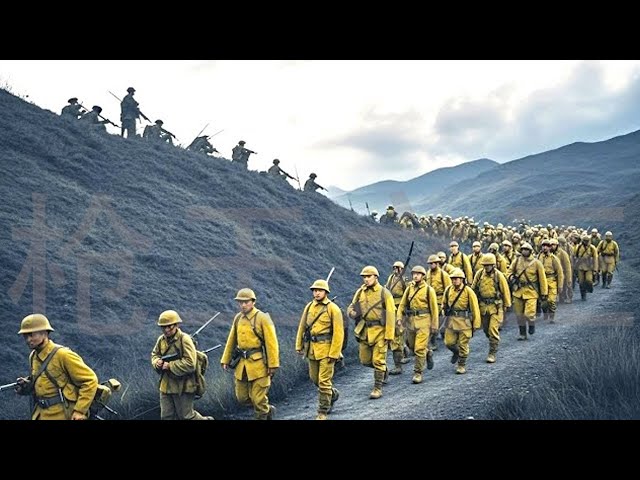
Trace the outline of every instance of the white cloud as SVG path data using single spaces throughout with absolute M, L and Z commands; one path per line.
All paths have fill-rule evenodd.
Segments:
M 214 139 L 214 144 L 226 157 L 240 138 L 260 154 L 251 157 L 250 168 L 265 170 L 276 156 L 288 172 L 296 165 L 301 177 L 315 170 L 322 185 L 334 184 L 348 189 L 386 178 L 404 180 L 436 168 L 482 157 L 506 160 L 574 141 L 576 135 L 587 135 L 594 140 L 620 133 L 632 123 L 629 102 L 635 101 L 633 76 L 639 65 L 637 61 L 582 62 L 578 61 L 215 61 L 203 60 L 173 61 L 0 61 L 0 76 L 39 106 L 59 113 L 69 97 L 78 96 L 86 105 L 101 104 L 104 114 L 118 122 L 119 106 L 106 90 L 122 95 L 133 85 L 142 109 L 152 120 L 163 118 L 166 128 L 175 133 L 183 144 L 188 144 L 206 123 L 210 123 L 207 133 L 225 130 Z

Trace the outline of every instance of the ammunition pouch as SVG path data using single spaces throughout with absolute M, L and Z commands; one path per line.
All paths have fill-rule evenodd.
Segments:
M 243 350 L 237 347 L 233 351 L 231 360 L 228 365 L 232 368 L 236 367 L 242 358 L 249 359 L 251 355 L 258 352 L 262 352 L 262 348 L 255 348 L 247 350 Z
M 356 338 L 358 341 L 362 341 L 366 339 L 366 338 L 365 332 L 364 334 L 366 322 L 361 318 L 360 318 L 357 323 L 354 329 L 354 334 Z

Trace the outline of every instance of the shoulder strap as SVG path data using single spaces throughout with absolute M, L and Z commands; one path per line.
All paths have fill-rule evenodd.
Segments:
M 61 347 L 62 346 L 56 346 L 47 356 L 41 365 L 38 371 L 32 379 L 32 385 L 35 385 L 36 380 L 46 371 L 47 367 L 54 356 Z M 58 387 L 54 380 L 54 384 L 58 389 Z M 51 381 L 51 376 L 47 375 L 49 378 Z M 33 363 L 33 356 L 32 361 Z
M 466 286 L 463 286 L 463 287 L 460 291 L 455 298 L 453 302 L 450 306 L 447 306 L 448 311 L 453 310 L 453 308 L 456 304 L 462 294 L 465 290 Z M 447 299 L 448 301 L 448 298 Z
M 320 312 L 319 312 L 309 325 L 308 323 L 306 327 L 310 332 L 310 330 L 315 323 L 323 313 L 328 312 L 328 304 L 324 305 Z M 306 308 L 307 314 L 307 320 L 308 318 L 308 313 L 310 309 L 312 302 L 309 302 L 309 303 Z
M 411 302 L 415 296 L 416 296 L 419 291 L 421 287 L 418 287 L 413 294 L 407 303 L 406 308 L 409 309 L 410 307 Z M 424 295 L 427 300 L 428 303 L 428 295 Z M 427 287 L 427 294 L 428 292 L 428 285 Z M 415 283 L 414 286 L 415 288 Z

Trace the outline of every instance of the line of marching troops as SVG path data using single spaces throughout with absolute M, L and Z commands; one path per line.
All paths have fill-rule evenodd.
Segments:
M 473 240 L 471 254 L 462 253 L 457 239 L 449 243 L 450 253 L 438 252 L 427 257 L 428 269 L 418 264 L 411 269 L 411 279 L 405 276 L 405 265 L 398 260 L 384 285 L 379 282 L 379 272 L 375 266 L 365 266 L 360 273 L 363 283 L 356 291 L 347 310 L 348 317 L 354 320 L 360 363 L 373 369 L 374 385 L 368 398 L 379 399 L 389 375 L 400 375 L 411 354 L 415 356 L 412 383 L 422 383 L 424 371 L 434 368 L 433 354 L 439 333 L 452 354 L 451 361 L 457 374 L 465 374 L 470 340 L 476 330 L 482 329 L 488 340 L 487 364 L 496 362 L 504 318 L 512 308 L 519 330 L 518 340 L 525 341 L 535 333 L 536 317 L 540 309 L 549 323 L 554 323 L 558 303 L 572 303 L 574 282 L 578 282 L 583 302 L 599 277 L 603 288 L 609 288 L 620 259 L 620 250 L 609 230 L 601 240 L 595 228 L 591 232 L 571 226 L 565 229 L 528 227 L 522 223 L 523 234 L 515 232 L 498 244 L 499 228 L 487 235 L 491 242 L 484 253 L 480 240 Z M 100 385 L 96 375 L 77 353 L 50 340 L 51 325 L 44 315 L 36 313 L 23 318 L 19 332 L 30 349 L 30 375 L 1 388 L 14 387 L 18 394 L 32 397 L 32 419 L 86 419 L 102 407 L 119 384 L 114 378 Z M 234 318 L 220 362 L 224 370 L 234 370 L 236 399 L 242 404 L 252 406 L 257 419 L 274 419 L 275 407 L 267 401 L 271 380 L 279 367 L 279 349 L 275 326 L 269 315 L 255 307 L 256 295 L 251 289 L 242 288 L 235 297 L 240 310 Z M 341 361 L 345 340 L 345 323 L 341 309 L 329 298 L 330 288 L 326 280 L 317 280 L 310 287 L 313 298 L 303 309 L 296 337 L 296 351 L 308 360 L 309 376 L 318 389 L 318 420 L 326 419 L 341 394 L 333 385 L 335 366 Z M 159 375 L 161 419 L 214 419 L 200 414 L 192 407 L 199 389 L 197 376 L 199 353 L 191 337 L 179 328 L 182 320 L 177 312 L 168 309 L 160 315 L 157 324 L 162 330 L 151 353 L 151 366 Z M 388 370 L 386 356 L 390 348 L 395 368 Z

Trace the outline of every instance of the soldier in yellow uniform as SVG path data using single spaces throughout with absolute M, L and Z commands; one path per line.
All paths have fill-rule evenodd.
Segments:
M 544 313 L 544 319 L 550 321 L 550 323 L 555 323 L 555 314 L 557 309 L 558 295 L 562 293 L 562 289 L 565 281 L 562 265 L 558 257 L 551 252 L 551 240 L 545 238 L 541 243 L 542 252 L 538 254 L 538 258 L 543 265 L 548 286 L 548 294 L 547 301 L 542 303 L 542 309 Z
M 440 265 L 443 271 L 444 271 L 448 274 L 449 274 L 454 271 L 456 267 L 453 266 L 447 262 L 447 256 L 445 252 L 439 251 L 437 255 L 440 261 Z
M 421 383 L 423 379 L 422 374 L 426 365 L 428 369 L 433 369 L 433 359 L 432 351 L 428 349 L 430 335 L 437 335 L 439 326 L 439 315 L 437 299 L 435 290 L 424 281 L 427 272 L 423 266 L 416 265 L 411 271 L 413 279 L 409 284 L 404 293 L 396 313 L 396 320 L 399 324 L 403 322 L 406 315 L 406 322 L 405 326 L 408 346 L 415 354 L 414 376 L 411 381 L 415 384 Z
M 508 283 L 505 276 L 496 266 L 496 259 L 493 254 L 489 253 L 484 255 L 482 262 L 484 268 L 476 274 L 471 288 L 476 292 L 479 304 L 483 331 L 489 340 L 489 352 L 486 361 L 489 363 L 495 363 L 500 340 L 499 329 L 503 321 L 505 311 L 511 306 L 511 294 Z
M 450 349 L 453 353 L 451 360 L 452 364 L 458 363 L 456 370 L 457 375 L 466 373 L 466 360 L 469 354 L 469 343 L 474 331 L 481 327 L 481 317 L 477 298 L 475 293 L 470 287 L 465 285 L 465 275 L 459 268 L 450 274 L 452 284 L 444 292 L 442 308 L 444 312 L 446 325 L 444 342 L 446 347 Z
M 504 240 L 502 243 L 502 255 L 503 257 L 506 261 L 507 267 L 507 271 L 512 262 L 515 257 L 515 251 L 513 250 L 513 246 L 511 242 L 508 240 Z
M 160 314 L 157 324 L 164 332 L 158 338 L 151 354 L 151 365 L 160 375 L 159 389 L 160 397 L 161 420 L 213 420 L 213 417 L 204 417 L 193 408 L 196 389 L 196 348 L 190 336 L 181 331 L 179 325 L 182 321 L 178 313 L 173 310 L 166 310 Z M 161 357 L 177 354 L 178 358 L 171 361 L 163 361 Z
M 225 349 L 220 361 L 224 370 L 232 369 L 232 361 L 237 363 L 235 367 L 235 392 L 237 400 L 244 405 L 253 405 L 256 420 L 273 420 L 276 408 L 269 404 L 267 395 L 271 384 L 271 379 L 279 366 L 279 346 L 275 327 L 269 315 L 255 308 L 256 296 L 252 289 L 244 288 L 239 290 L 235 298 L 238 303 L 240 311 L 235 317 L 226 342 Z
M 305 306 L 301 317 L 296 339 L 296 352 L 309 360 L 309 375 L 312 381 L 318 388 L 319 394 L 317 420 L 326 420 L 334 404 L 339 399 L 339 391 L 332 385 L 335 363 L 340 357 L 345 333 L 341 310 L 327 297 L 330 292 L 328 281 L 318 279 L 310 287 L 314 299 Z
M 513 234 L 511 241 L 512 245 L 512 249 L 514 253 L 515 256 L 515 254 L 520 252 L 520 248 L 522 243 L 522 239 L 520 234 L 516 232 L 516 233 Z
M 543 265 L 539 260 L 532 256 L 533 248 L 527 241 L 521 245 L 520 251 L 521 255 L 516 258 L 509 268 L 508 277 L 512 287 L 512 297 L 513 309 L 517 319 L 520 334 L 516 340 L 527 340 L 527 321 L 529 335 L 535 334 L 535 319 L 538 299 L 545 301 L 548 293 L 548 287 Z
M 20 332 L 31 351 L 29 358 L 30 368 L 30 376 L 17 378 L 16 392 L 21 395 L 33 395 L 34 406 L 31 416 L 31 420 L 88 420 L 90 407 L 98 387 L 98 379 L 93 370 L 87 366 L 79 355 L 68 348 L 54 343 L 49 337 L 49 333 L 54 331 L 47 318 L 41 314 L 31 314 L 22 319 Z
M 494 242 L 490 245 L 487 252 L 493 254 L 496 260 L 496 268 L 506 276 L 508 268 L 508 263 L 504 256 L 500 254 L 499 249 L 500 249 L 499 244 Z
M 379 272 L 375 266 L 365 266 L 360 275 L 363 279 L 364 283 L 355 293 L 352 301 L 347 310 L 349 317 L 357 321 L 354 332 L 359 343 L 359 356 L 361 364 L 374 368 L 374 387 L 370 395 L 370 399 L 379 399 L 382 395 L 382 386 L 387 374 L 386 357 L 388 345 L 394 339 L 395 329 L 395 306 L 391 292 L 378 283 Z
M 572 303 L 573 293 L 572 283 L 573 271 L 570 257 L 564 248 L 566 248 L 566 240 L 562 235 L 557 238 L 550 239 L 551 245 L 551 252 L 558 257 L 563 271 L 564 283 L 560 289 L 559 287 L 559 297 L 558 301 L 564 303 Z M 562 249 L 560 243 L 562 243 Z
M 459 243 L 453 240 L 450 244 L 450 249 L 451 253 L 448 258 L 448 263 L 454 267 L 462 270 L 465 275 L 465 283 L 470 285 L 473 280 L 473 274 L 470 262 L 469 261 L 469 257 L 464 253 L 459 251 Z
M 478 241 L 474 241 L 472 245 L 472 252 L 469 256 L 469 260 L 471 267 L 472 275 L 471 281 L 473 281 L 474 276 L 478 271 L 482 270 L 482 265 L 481 260 L 484 254 L 481 252 L 482 244 Z
M 388 277 L 385 287 L 392 293 L 394 300 L 394 304 L 397 309 L 407 285 L 404 278 L 404 264 L 400 261 L 396 261 L 393 265 L 394 272 Z M 402 364 L 408 363 L 409 359 L 405 357 L 404 353 L 405 339 L 405 335 L 404 330 L 401 325 L 397 325 L 395 331 L 395 335 L 390 347 L 392 352 L 394 363 L 394 369 L 388 371 L 390 375 L 402 374 Z
M 599 264 L 602 272 L 602 288 L 610 288 L 611 281 L 613 277 L 613 273 L 620 260 L 619 246 L 616 241 L 613 240 L 612 232 L 608 230 L 605 234 L 605 239 L 600 242 L 597 248 L 598 252 L 600 255 L 600 260 Z
M 581 300 L 586 301 L 586 292 L 593 293 L 593 280 L 594 276 L 598 270 L 598 252 L 596 247 L 591 244 L 589 235 L 585 233 L 581 238 L 581 242 L 575 248 L 575 269 L 577 272 L 579 285 L 581 296 Z
M 449 274 L 440 267 L 443 258 L 437 255 L 430 255 L 428 259 L 429 269 L 425 280 L 427 284 L 435 290 L 438 305 L 439 309 L 438 314 L 440 317 L 442 313 L 442 300 L 445 289 L 451 284 L 451 280 Z M 437 350 L 437 334 L 429 336 L 430 349 L 433 351 Z M 446 261 L 446 256 L 444 252 L 440 252 L 444 258 Z M 441 334 L 444 335 L 444 331 L 442 330 Z

